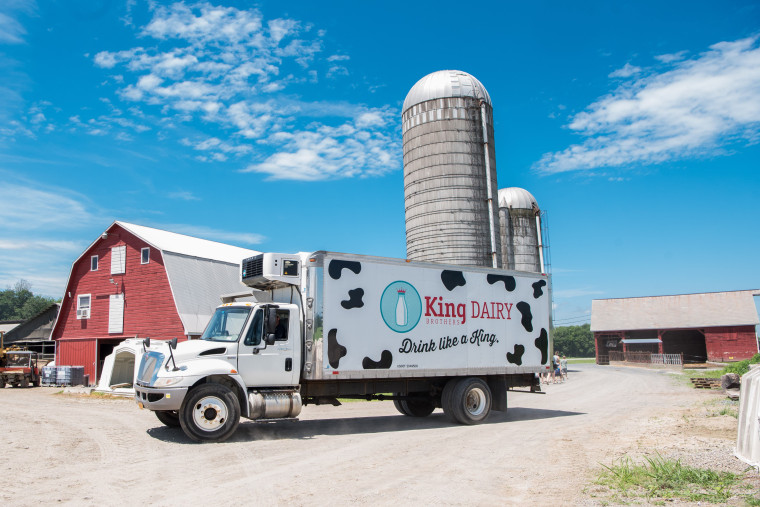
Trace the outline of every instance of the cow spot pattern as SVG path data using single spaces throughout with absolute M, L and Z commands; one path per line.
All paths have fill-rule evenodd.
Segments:
M 500 281 L 502 281 L 506 290 L 510 292 L 514 291 L 516 287 L 516 281 L 513 276 L 505 275 L 500 275 L 488 274 L 487 277 L 487 282 L 492 285 Z
M 516 307 L 522 315 L 521 319 L 521 323 L 527 332 L 533 332 L 532 315 L 531 309 L 529 303 L 522 301 L 517 303 Z
M 522 363 L 522 357 L 525 351 L 525 347 L 519 343 L 514 346 L 514 353 L 508 353 L 506 354 L 508 362 L 520 366 Z
M 546 329 L 542 328 L 539 336 L 534 342 L 536 347 L 540 350 L 541 354 L 541 364 L 546 364 L 548 360 L 548 337 Z
M 533 295 L 534 299 L 537 299 L 543 295 L 543 291 L 542 288 L 547 285 L 545 280 L 540 280 L 532 284 L 533 290 L 534 290 Z
M 362 308 L 364 305 L 363 299 L 364 291 L 361 287 L 356 289 L 350 290 L 348 292 L 349 299 L 347 300 L 341 301 L 341 306 L 345 309 Z
M 466 281 L 462 272 L 461 271 L 445 270 L 441 272 L 441 279 L 443 284 L 447 290 L 451 291 L 457 287 L 466 285 Z
M 393 359 L 392 353 L 388 350 L 382 350 L 380 361 L 375 361 L 369 357 L 365 357 L 362 362 L 363 369 L 388 369 L 391 367 Z
M 340 359 L 347 354 L 347 349 L 338 343 L 337 338 L 337 329 L 331 329 L 328 333 L 328 360 L 330 365 L 333 369 L 337 369 L 339 367 Z
M 329 264 L 328 271 L 329 276 L 336 280 L 340 279 L 342 272 L 344 268 L 349 270 L 358 275 L 361 271 L 361 263 L 357 261 L 331 260 Z

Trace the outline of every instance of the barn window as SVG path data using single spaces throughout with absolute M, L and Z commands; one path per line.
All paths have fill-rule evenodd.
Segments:
M 77 306 L 76 315 L 77 319 L 89 319 L 90 315 L 91 295 L 89 294 L 77 295 Z
M 119 246 L 111 248 L 111 274 L 121 274 L 125 273 L 126 250 L 126 246 Z
M 141 264 L 148 264 L 150 259 L 150 249 L 149 247 L 145 247 L 141 249 Z
M 97 271 L 98 269 L 98 257 L 97 255 L 93 255 L 92 257 L 91 255 L 91 271 Z

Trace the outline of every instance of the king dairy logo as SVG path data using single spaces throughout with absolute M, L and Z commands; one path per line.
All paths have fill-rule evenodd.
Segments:
M 387 286 L 383 292 L 380 302 L 380 309 L 382 317 L 386 325 L 392 330 L 398 333 L 405 333 L 414 329 L 419 322 L 422 315 L 422 303 L 418 292 L 410 283 L 403 281 L 395 281 Z

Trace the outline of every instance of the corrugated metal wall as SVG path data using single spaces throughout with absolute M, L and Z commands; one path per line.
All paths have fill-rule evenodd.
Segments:
M 403 112 L 404 187 L 407 243 L 407 258 L 416 261 L 425 261 L 477 266 L 492 266 L 487 184 L 480 99 L 468 97 L 453 97 L 430 100 L 413 105 Z M 492 202 L 494 226 L 496 230 L 496 246 L 497 265 L 501 265 L 501 250 L 497 204 L 497 184 L 492 111 L 490 104 L 486 104 Z

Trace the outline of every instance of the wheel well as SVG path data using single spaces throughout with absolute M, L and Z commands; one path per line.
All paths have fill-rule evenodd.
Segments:
M 240 405 L 241 415 L 246 416 L 248 415 L 248 406 L 247 395 L 236 381 L 229 376 L 225 375 L 211 375 L 201 379 L 194 384 L 190 389 L 192 389 L 202 384 L 213 383 L 224 385 L 232 390 L 238 399 Z

